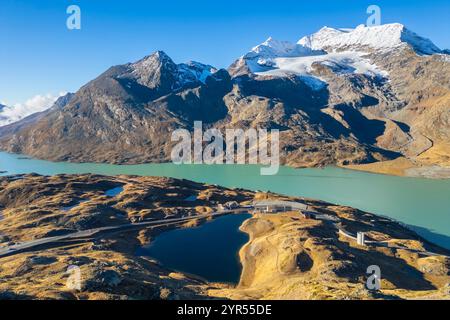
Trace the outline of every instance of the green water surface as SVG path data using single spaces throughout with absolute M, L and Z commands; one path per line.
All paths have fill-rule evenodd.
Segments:
M 153 164 L 135 165 L 83 164 L 63 162 L 56 163 L 52 162 L 32 159 L 25 159 L 21 156 L 0 152 L 0 171 L 8 171 L 2 175 L 25 173 L 36 173 L 46 175 L 61 174 L 92 173 L 108 175 L 129 174 L 133 175 L 164 176 L 189 179 L 196 181 L 230 187 L 269 191 L 294 196 L 304 196 L 343 205 L 348 205 L 359 209 L 393 218 L 409 225 L 426 239 L 450 249 L 450 179 L 445 179 L 440 180 L 417 178 L 398 177 L 367 173 L 331 167 L 320 169 L 295 169 L 287 167 L 281 167 L 278 174 L 274 176 L 260 176 L 260 167 L 249 165 L 193 165 Z

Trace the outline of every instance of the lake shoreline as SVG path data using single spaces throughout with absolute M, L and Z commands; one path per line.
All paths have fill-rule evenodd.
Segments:
M 242 246 L 249 241 L 245 232 L 240 231 L 241 224 L 252 216 L 246 212 L 242 214 L 226 215 L 214 218 L 208 221 L 203 221 L 192 226 L 189 226 L 167 230 L 154 238 L 148 245 L 138 248 L 137 253 L 138 256 L 147 256 L 159 262 L 165 268 L 188 275 L 193 275 L 207 282 L 212 283 L 224 284 L 233 286 L 238 285 L 242 268 L 238 253 Z M 227 274 L 221 275 L 216 272 L 219 266 Z M 217 256 L 218 249 L 221 253 Z M 191 264 L 193 259 L 196 264 Z
M 215 288 L 208 291 L 210 295 L 240 300 L 279 299 L 303 299 L 307 300 L 338 299 L 362 300 L 381 299 L 437 299 L 448 298 L 446 283 L 446 270 L 441 274 L 442 278 L 434 291 L 424 290 L 410 291 L 394 287 L 393 279 L 401 273 L 409 274 L 410 265 L 405 265 L 403 271 L 395 269 L 389 257 L 382 255 L 388 252 L 374 245 L 367 248 L 356 244 L 354 240 L 336 234 L 333 230 L 317 221 L 298 218 L 297 212 L 274 214 L 258 214 L 243 223 L 241 230 L 249 234 L 250 239 L 241 249 L 239 253 L 243 268 L 239 285 L 228 288 Z M 389 265 L 392 269 L 384 275 L 388 278 L 382 280 L 382 289 L 375 295 L 364 287 L 364 263 L 358 267 L 362 260 L 372 261 L 371 254 L 376 255 L 377 263 L 384 274 Z M 442 266 L 447 265 L 449 258 L 448 251 L 441 251 L 448 256 L 438 258 L 418 258 L 414 253 L 417 243 L 409 242 L 409 249 L 404 247 L 395 254 L 407 261 L 418 259 L 418 266 L 434 261 Z M 339 255 L 357 261 L 349 271 L 342 271 L 342 260 L 335 258 Z M 355 278 L 355 273 L 360 275 L 357 282 L 345 283 L 345 278 Z M 400 233 L 403 228 L 393 222 L 391 229 L 397 228 Z M 395 241 L 390 244 L 391 250 L 395 250 Z M 327 237 L 327 241 L 320 238 L 319 234 Z M 405 241 L 395 240 L 405 245 Z M 423 290 L 428 285 L 423 282 Z
M 400 177 L 405 177 L 431 179 L 450 179 L 450 166 L 441 166 L 436 164 L 426 165 L 404 157 L 401 157 L 393 160 L 347 165 L 340 165 L 338 164 L 326 166 L 304 166 L 293 164 L 284 164 L 282 163 L 280 167 L 295 169 L 316 169 L 331 168 L 335 167 L 353 171 L 357 171 L 376 174 Z M 92 164 L 97 165 L 128 166 L 159 165 L 170 165 L 174 163 L 168 161 L 130 162 L 102 162 L 78 161 L 69 158 L 63 161 L 58 159 L 51 160 L 43 159 L 21 154 L 12 153 L 1 149 L 0 153 L 5 153 L 12 156 L 16 156 L 18 160 L 26 160 L 47 161 L 55 164 L 64 163 L 86 165 Z M 0 171 L 0 175 L 8 172 L 6 171 Z M 261 165 L 256 165 L 260 168 L 265 167 Z
M 394 160 L 377 162 L 365 164 L 341 166 L 342 168 L 376 174 L 381 174 L 391 176 L 405 177 L 443 180 L 450 179 L 450 166 L 429 165 L 418 163 L 409 159 L 403 158 L 399 158 Z
M 421 233 L 430 240 L 450 248 L 450 241 L 444 237 L 450 237 L 450 215 L 448 211 L 450 207 L 450 180 L 413 178 L 409 177 L 398 177 L 352 170 L 346 168 L 294 169 L 282 166 L 279 173 L 274 176 L 261 176 L 259 172 L 260 166 L 238 165 L 209 166 L 205 165 L 190 165 L 178 166 L 171 164 L 120 166 L 97 164 L 54 163 L 40 160 L 18 160 L 17 156 L 0 152 L 0 169 L 8 171 L 8 175 L 21 174 L 33 172 L 45 175 L 94 173 L 110 176 L 130 175 L 147 176 L 164 176 L 224 186 L 229 188 L 253 190 L 271 191 L 289 196 L 299 196 L 322 200 L 340 205 L 345 205 L 387 216 L 408 225 L 420 226 L 432 232 Z

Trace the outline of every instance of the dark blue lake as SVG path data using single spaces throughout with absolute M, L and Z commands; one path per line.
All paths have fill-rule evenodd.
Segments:
M 248 235 L 240 231 L 239 228 L 244 221 L 252 216 L 249 214 L 235 214 L 217 218 L 198 227 L 182 229 L 178 229 L 165 232 L 158 236 L 149 246 L 138 249 L 137 255 L 142 256 L 149 256 L 157 260 L 167 268 L 199 276 L 211 282 L 219 282 L 238 283 L 240 278 L 241 270 L 241 266 L 238 255 L 239 249 L 249 240 Z

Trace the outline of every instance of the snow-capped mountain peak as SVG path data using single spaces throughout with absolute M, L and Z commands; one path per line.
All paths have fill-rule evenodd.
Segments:
M 377 26 L 372 26 L 368 27 L 364 25 L 360 25 L 354 29 L 336 29 L 328 27 L 324 27 L 314 34 L 301 38 L 298 42 L 299 45 L 315 50 L 337 51 L 348 50 L 362 51 L 368 48 L 378 50 L 389 50 L 397 48 L 400 46 L 408 45 L 414 49 L 418 54 L 428 54 L 439 53 L 442 51 L 429 40 L 420 36 L 406 28 L 403 24 L 396 23 Z
M 277 40 L 271 37 L 269 37 L 266 41 L 254 47 L 250 52 L 245 55 L 245 58 L 252 58 L 257 57 L 265 59 L 271 59 L 282 56 L 286 57 L 291 56 L 309 55 L 314 54 L 311 49 L 300 44 L 293 43 L 288 41 Z
M 163 51 L 157 51 L 152 54 L 136 62 L 129 65 L 132 77 L 140 84 L 152 88 L 159 87 L 163 81 L 172 90 L 180 88 L 188 84 L 200 82 L 205 83 L 207 77 L 218 71 L 214 67 L 193 61 L 190 61 L 186 63 L 177 64 Z M 128 77 L 129 73 L 124 76 Z
M 428 39 L 424 38 L 409 30 L 404 25 L 397 23 L 368 27 L 364 25 L 360 25 L 353 29 L 324 27 L 314 34 L 302 38 L 296 43 L 276 40 L 271 37 L 251 50 L 230 67 L 233 73 L 237 75 L 248 73 L 258 76 L 284 77 L 294 75 L 307 79 L 308 84 L 312 83 L 314 88 L 319 88 L 317 80 L 323 84 L 326 80 L 319 77 L 314 70 L 315 66 L 321 65 L 333 70 L 333 72 L 340 74 L 364 74 L 372 77 L 383 78 L 389 77 L 387 72 L 379 68 L 367 54 L 371 52 L 387 52 L 409 47 L 413 49 L 419 55 L 425 54 L 444 53 Z
M 203 83 L 206 83 L 206 78 L 213 74 L 213 73 L 217 72 L 217 69 L 210 65 L 206 65 L 198 62 L 192 61 L 188 61 L 190 62 L 178 64 L 178 70 L 179 78 L 182 83 L 186 83 L 199 81 Z
M 235 66 L 239 67 L 245 65 L 249 72 L 257 76 L 283 77 L 294 75 L 303 79 L 308 85 L 314 89 L 320 89 L 325 85 L 326 81 L 316 75 L 314 71 L 315 65 L 321 65 L 326 66 L 332 69 L 337 73 L 344 74 L 355 73 L 384 78 L 389 75 L 368 60 L 364 55 L 363 50 L 350 50 L 349 43 L 358 43 L 363 40 L 360 38 L 341 39 L 342 35 L 353 34 L 355 31 L 362 32 L 361 37 L 367 32 L 366 28 L 361 26 L 354 29 L 336 29 L 328 27 L 324 27 L 311 36 L 302 38 L 298 43 L 291 43 L 287 41 L 280 41 L 270 38 L 259 45 L 253 48 L 250 52 L 243 56 Z M 343 42 L 346 50 L 335 50 L 335 47 L 339 47 Z
M 297 45 L 288 41 L 282 41 L 274 39 L 270 36 L 268 39 L 259 45 L 256 46 L 250 51 L 258 55 L 264 55 L 267 57 L 271 57 L 281 55 L 289 55 L 293 53 L 296 49 Z
M 316 55 L 326 53 L 322 51 L 316 51 L 302 45 L 286 41 L 282 41 L 269 37 L 266 41 L 252 48 L 252 50 L 239 59 L 249 67 L 250 71 L 254 72 L 261 71 L 261 68 L 270 69 L 276 65 L 275 59 L 282 57 L 296 57 Z

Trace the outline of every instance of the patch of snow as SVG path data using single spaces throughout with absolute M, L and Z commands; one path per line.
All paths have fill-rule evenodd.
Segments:
M 417 54 L 442 54 L 447 61 L 446 52 L 442 51 L 429 40 L 420 36 L 409 30 L 402 24 L 395 23 L 369 27 L 361 25 L 354 29 L 324 27 L 314 34 L 302 38 L 296 43 L 285 41 L 280 41 L 270 38 L 261 44 L 255 47 L 240 59 L 252 73 L 261 76 L 277 76 L 281 77 L 295 75 L 300 77 L 314 89 L 320 88 L 324 84 L 322 80 L 312 74 L 314 62 L 330 67 L 335 74 L 361 74 L 388 79 L 389 74 L 372 63 L 366 55 L 373 50 L 384 52 L 407 46 L 415 50 Z
M 349 51 L 345 52 L 333 53 L 318 55 L 295 57 L 283 57 L 273 58 L 273 67 L 262 66 L 253 61 L 249 61 L 248 65 L 251 71 L 257 75 L 262 76 L 267 76 L 284 77 L 292 75 L 300 76 L 312 89 L 318 90 L 322 88 L 325 84 L 323 80 L 313 75 L 313 63 L 319 63 L 328 66 L 337 74 L 363 74 L 376 77 L 387 78 L 389 74 L 385 71 L 381 70 L 367 59 L 363 57 L 364 53 L 352 52 Z
M 217 71 L 217 69 L 209 65 L 206 65 L 198 62 L 192 61 L 187 62 L 189 63 L 184 63 L 178 64 L 178 69 L 179 81 L 183 84 L 187 83 L 201 81 L 199 82 L 205 83 L 207 78 L 208 77 Z
M 173 90 L 179 88 L 191 83 L 201 82 L 205 83 L 208 76 L 212 75 L 214 73 L 218 70 L 212 66 L 193 61 L 190 61 L 186 63 L 176 64 L 167 54 L 162 51 L 156 51 L 156 52 L 134 63 L 130 64 L 131 74 L 136 78 L 138 83 L 147 86 L 151 88 L 159 84 L 159 74 L 158 70 L 161 68 L 166 72 L 172 73 L 176 80 Z
M 306 84 L 312 89 L 316 91 L 318 91 L 326 87 L 327 83 L 318 77 L 306 75 L 298 75 L 302 81 Z
M 444 54 L 438 54 L 439 58 L 443 61 L 446 62 L 450 62 L 450 54 L 442 53 Z
M 259 45 L 254 47 L 246 56 L 246 58 L 261 57 L 268 59 L 280 56 L 294 56 L 307 55 L 311 54 L 311 50 L 303 46 L 286 41 L 280 41 L 269 37 L 266 41 Z
M 322 54 L 326 52 L 319 50 L 311 50 L 311 49 L 298 44 L 295 44 L 288 41 L 282 41 L 276 40 L 271 37 L 269 37 L 266 41 L 259 45 L 255 47 L 242 58 L 248 61 L 252 61 L 261 66 L 271 67 L 275 66 L 274 65 L 273 59 L 280 57 L 296 57 Z

